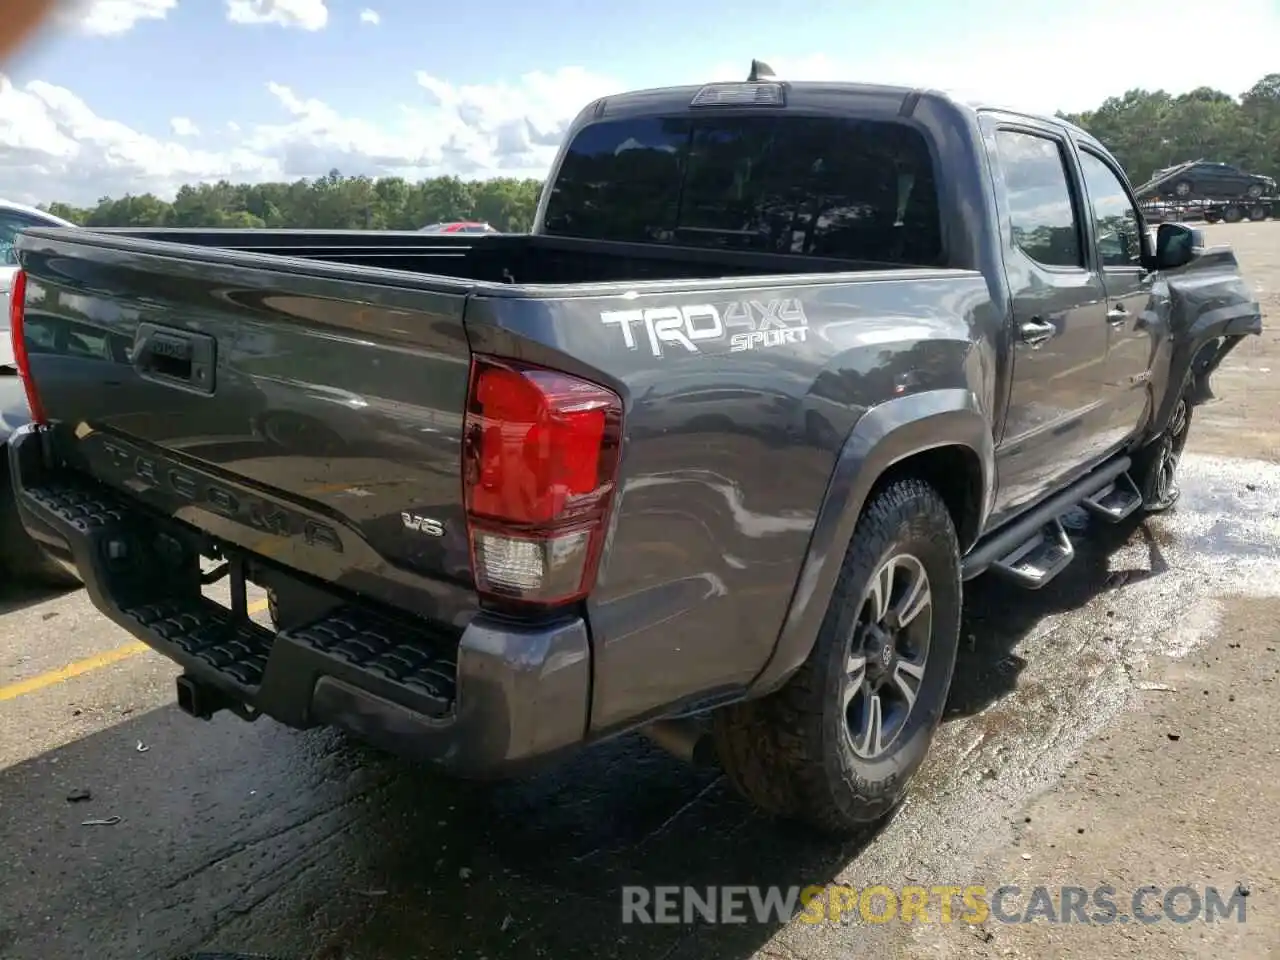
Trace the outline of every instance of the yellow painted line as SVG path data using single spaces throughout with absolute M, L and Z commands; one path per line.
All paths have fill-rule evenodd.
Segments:
M 9 700 L 50 687 L 75 677 L 98 670 L 149 651 L 150 647 L 141 642 L 132 642 L 116 648 L 72 663 L 57 669 L 0 688 L 0 702 Z M 266 610 L 269 603 L 264 599 L 249 604 L 247 610 L 250 615 Z
M 70 664 L 61 668 L 12 684 L 0 688 L 0 701 L 5 701 L 52 686 L 79 675 L 105 667 L 140 654 L 150 649 L 147 645 L 136 641 Z

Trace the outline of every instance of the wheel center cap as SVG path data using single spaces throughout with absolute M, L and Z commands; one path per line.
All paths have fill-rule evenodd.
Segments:
M 873 680 L 877 680 L 886 674 L 894 660 L 896 651 L 894 634 L 877 626 L 873 626 L 868 629 L 864 648 L 868 672 Z

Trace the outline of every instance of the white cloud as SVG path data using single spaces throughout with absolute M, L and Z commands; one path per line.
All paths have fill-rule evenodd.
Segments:
M 377 26 L 381 21 L 380 14 L 375 10 L 366 8 L 361 11 L 360 16 L 360 22 Z
M 328 10 L 324 0 L 225 0 L 228 20 L 234 23 L 247 25 L 270 24 L 288 28 L 296 28 L 308 31 L 322 30 L 328 22 Z
M 177 6 L 177 0 L 78 0 L 65 9 L 60 19 L 74 23 L 84 32 L 101 36 L 116 36 L 126 33 L 141 21 L 150 20 L 162 20 Z
M 591 100 L 633 86 L 745 78 L 751 53 L 710 69 L 664 70 L 628 83 L 575 66 L 533 72 L 509 83 L 457 85 L 424 70 L 404 90 L 405 101 L 383 122 L 339 112 L 314 91 L 272 82 L 263 93 L 276 115 L 266 122 L 217 123 L 197 115 L 187 119 L 206 128 L 202 140 L 188 141 L 175 118 L 171 133 L 151 137 L 127 126 L 127 117 L 103 118 L 75 92 L 42 81 L 15 87 L 0 75 L 0 195 L 23 201 L 64 200 L 87 205 L 103 195 L 150 192 L 168 197 L 183 183 L 224 178 L 249 181 L 320 176 L 334 167 L 347 174 L 400 175 L 416 179 L 441 174 L 543 176 L 569 120 Z M 1031 45 L 988 24 L 980 36 L 949 38 L 925 49 L 888 44 L 859 54 L 857 61 L 820 54 L 796 60 L 763 56 L 783 78 L 856 80 L 938 86 L 983 99 L 1044 111 L 1088 108 L 1131 87 L 1163 87 L 1175 93 L 1206 84 L 1238 94 L 1274 68 L 1271 52 L 1280 48 L 1280 15 L 1270 12 L 1268 0 L 1235 0 L 1232 15 L 1250 23 L 1254 43 L 1228 57 L 1165 60 L 1116 56 L 1104 70 L 1059 69 L 1042 44 Z M 1098 23 L 1107 23 L 1106 36 L 1138 35 L 1136 23 L 1159 7 L 1172 22 L 1201 0 L 1129 0 L 1137 9 L 1102 7 L 1109 0 L 1077 0 L 1059 22 L 1045 22 L 1055 35 L 1054 50 L 1089 49 L 1097 43 Z M 235 0 L 269 22 L 283 24 L 287 7 L 297 27 L 327 15 L 314 0 L 308 21 L 306 0 Z M 260 105 L 244 114 L 262 117 Z
M 191 119 L 184 117 L 175 117 L 170 119 L 170 128 L 175 135 L 182 137 L 187 137 L 198 136 L 200 131 L 198 127 Z
M 18 88 L 0 74 L 0 196 L 44 202 L 58 200 L 88 205 L 101 196 L 151 192 L 170 197 L 182 183 L 226 177 L 236 180 L 259 180 L 282 175 L 270 159 L 233 145 L 221 151 L 194 149 L 174 140 L 164 140 L 138 132 L 123 123 L 97 116 L 83 100 L 67 89 L 37 80 Z
M 279 120 L 265 124 L 226 123 L 219 148 L 199 148 L 182 140 L 195 130 L 193 118 L 173 118 L 168 139 L 145 134 L 116 119 L 101 117 L 72 90 L 37 80 L 18 87 L 0 74 L 0 195 L 22 201 L 92 203 L 102 196 L 149 192 L 170 198 L 182 183 L 227 179 L 254 181 L 320 176 L 336 167 L 344 172 L 419 178 L 443 174 L 540 176 L 546 172 L 565 124 L 589 99 L 620 88 L 618 82 L 572 66 L 552 72 L 532 72 L 513 85 L 457 86 L 421 73 L 414 103 L 402 105 L 395 123 L 382 126 L 363 118 L 343 115 L 324 102 L 278 83 L 268 84 L 267 91 L 279 106 Z

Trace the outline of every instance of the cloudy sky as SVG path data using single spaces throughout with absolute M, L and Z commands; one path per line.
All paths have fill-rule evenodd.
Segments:
M 84 0 L 72 4 L 41 37 L 0 72 L 0 196 L 21 201 L 91 203 L 101 196 L 150 191 L 168 197 L 184 182 L 225 178 L 242 180 L 289 179 L 326 173 L 483 176 L 544 174 L 564 123 L 593 97 L 623 89 L 745 76 L 751 57 L 763 58 L 789 79 L 842 79 L 938 86 L 972 97 L 1038 110 L 1081 109 L 1138 86 L 1181 92 L 1205 84 L 1238 94 L 1280 64 L 1280 3 L 1275 0 L 1053 0 L 798 0 L 793 6 L 772 0 L 662 0 L 612 4 L 582 0 L 471 0 L 465 3 L 400 0 Z M 1231 40 L 1223 52 L 1177 54 L 1178 42 L 1205 31 L 1208 12 Z

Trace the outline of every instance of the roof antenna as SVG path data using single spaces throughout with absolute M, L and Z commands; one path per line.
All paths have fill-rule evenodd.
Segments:
M 758 82 L 765 78 L 776 78 L 776 75 L 771 67 L 767 64 L 754 58 L 751 63 L 751 69 L 747 82 Z

